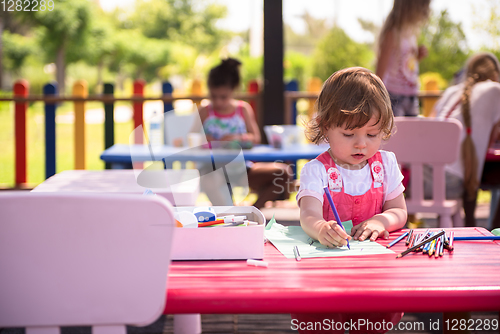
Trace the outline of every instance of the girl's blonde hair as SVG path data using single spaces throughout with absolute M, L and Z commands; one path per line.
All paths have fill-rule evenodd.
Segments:
M 484 52 L 473 55 L 467 62 L 464 88 L 461 99 L 462 115 L 466 132 L 466 136 L 462 144 L 462 163 L 464 167 L 464 184 L 467 195 L 472 199 L 479 186 L 479 181 L 477 178 L 478 160 L 475 147 L 471 137 L 471 131 L 470 96 L 474 85 L 479 82 L 494 78 L 494 74 L 500 75 L 500 66 L 498 60 L 493 54 Z
M 415 33 L 422 23 L 426 21 L 430 14 L 430 0 L 394 0 L 393 8 L 387 17 L 382 27 L 379 37 L 379 49 L 382 44 L 385 37 L 388 31 L 394 31 L 396 40 L 399 41 L 401 33 Z
M 378 119 L 377 123 L 384 134 L 383 139 L 385 140 L 389 138 L 392 132 L 394 120 L 389 95 L 381 79 L 369 70 L 359 67 L 354 67 L 340 70 L 332 74 L 325 82 L 315 105 L 317 115 L 307 124 L 306 131 L 306 135 L 309 140 L 317 144 L 325 140 L 327 130 L 331 127 L 339 127 L 344 126 L 348 129 L 353 129 L 363 127 L 374 116 Z

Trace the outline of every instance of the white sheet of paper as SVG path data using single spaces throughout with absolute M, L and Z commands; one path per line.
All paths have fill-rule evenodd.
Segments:
M 350 240 L 350 250 L 347 246 L 335 248 L 328 248 L 317 241 L 310 238 L 303 230 L 300 226 L 284 226 L 275 222 L 270 222 L 267 224 L 272 224 L 269 228 L 265 230 L 265 237 L 272 242 L 275 247 L 287 258 L 293 259 L 295 257 L 293 250 L 294 246 L 298 247 L 301 258 L 325 257 L 352 256 L 382 254 L 395 254 L 393 251 L 377 243 L 369 240 L 361 241 Z M 352 227 L 352 221 L 342 222 L 347 233 L 349 234 Z

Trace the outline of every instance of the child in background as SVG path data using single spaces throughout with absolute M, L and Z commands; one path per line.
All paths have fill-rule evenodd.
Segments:
M 454 118 L 460 121 L 463 126 L 461 138 L 462 146 L 459 159 L 453 163 L 445 166 L 446 176 L 446 198 L 461 198 L 463 193 L 464 207 L 466 215 L 466 226 L 475 227 L 474 213 L 476 205 L 476 197 L 481 177 L 485 178 L 489 184 L 500 184 L 500 174 L 498 170 L 493 170 L 492 165 L 485 165 L 485 158 L 488 147 L 498 138 L 494 128 L 500 126 L 500 64 L 495 55 L 485 52 L 481 52 L 471 56 L 466 65 L 463 83 L 449 87 L 435 105 L 435 110 L 438 118 L 444 119 L 449 118 Z M 424 173 L 425 178 L 424 191 L 427 198 L 432 192 L 432 171 L 425 168 Z M 500 216 L 498 213 L 494 221 L 494 227 L 500 227 Z
M 430 0 L 394 0 L 394 5 L 383 26 L 378 41 L 379 48 L 376 69 L 376 73 L 383 81 L 389 93 L 394 116 L 415 116 L 419 114 L 417 93 L 419 89 L 418 81 L 420 60 L 426 56 L 428 52 L 425 46 L 417 46 L 417 39 L 420 26 L 428 19 L 430 11 Z
M 403 177 L 399 169 L 394 153 L 379 150 L 382 140 L 389 138 L 393 127 L 393 115 L 388 94 L 381 80 L 367 69 L 357 67 L 344 69 L 334 73 L 324 84 L 316 103 L 317 115 L 308 125 L 307 137 L 316 144 L 326 140 L 330 146 L 328 150 L 306 164 L 302 169 L 297 199 L 300 209 L 300 218 L 301 226 L 308 235 L 327 247 L 338 247 L 347 245 L 346 239 L 364 240 L 368 238 L 373 242 L 379 237 L 388 238 L 388 233 L 404 227 L 407 217 L 406 205 L 403 195 L 404 188 L 401 182 Z M 402 316 L 402 312 L 395 313 L 292 314 L 292 319 L 296 319 L 300 322 L 321 321 L 329 318 L 342 323 L 358 319 L 368 319 L 373 322 L 380 321 L 392 322 L 395 326 Z M 352 220 L 353 228 L 350 236 L 337 224 L 323 189 L 327 185 L 342 221 Z M 336 331 L 317 331 L 315 333 L 335 333 Z
M 240 83 L 239 67 L 241 63 L 235 59 L 229 58 L 224 60 L 217 66 L 210 70 L 207 82 L 211 103 L 199 110 L 201 121 L 208 141 L 237 141 L 246 146 L 250 144 L 259 144 L 261 140 L 260 132 L 251 106 L 247 102 L 233 99 L 233 94 Z M 292 183 L 292 169 L 285 163 L 255 163 L 247 162 L 248 186 L 253 190 L 257 192 L 258 198 L 253 205 L 258 208 L 262 208 L 267 201 L 273 201 L 282 197 L 289 198 L 289 188 Z M 227 205 L 227 203 L 211 203 L 215 205 Z

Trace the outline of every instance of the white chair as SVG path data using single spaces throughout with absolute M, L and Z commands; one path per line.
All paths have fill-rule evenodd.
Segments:
M 59 326 L 93 326 L 93 334 L 126 334 L 126 325 L 144 326 L 153 322 L 163 313 L 166 297 L 167 278 L 174 227 L 173 209 L 168 201 L 158 196 L 96 194 L 7 192 L 0 195 L 0 327 L 26 327 L 26 333 L 59 333 Z
M 454 222 L 456 226 L 462 226 L 463 224 L 460 214 L 461 208 L 461 200 L 445 200 L 445 173 L 444 166 L 458 159 L 462 126 L 460 122 L 454 119 L 440 120 L 427 118 L 395 117 L 396 131 L 387 143 L 383 144 L 382 149 L 394 152 L 400 164 L 409 165 L 411 186 L 409 197 L 406 198 L 408 213 L 435 213 L 439 215 L 441 227 L 452 227 Z M 424 182 L 423 167 L 424 163 L 433 167 L 433 199 L 429 200 L 424 200 Z
M 201 129 L 200 132 L 203 136 L 202 143 L 205 143 L 206 141 L 198 112 L 194 112 L 189 114 L 176 114 L 175 111 L 171 111 L 164 113 L 165 145 L 178 146 L 189 147 L 188 136 L 195 123 L 199 123 L 196 127 Z M 182 143 L 175 143 L 180 140 Z

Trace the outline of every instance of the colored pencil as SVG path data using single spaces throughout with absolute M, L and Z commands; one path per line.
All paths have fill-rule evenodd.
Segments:
M 334 215 L 338 225 L 345 231 L 345 229 L 341 222 L 341 220 L 335 206 L 332 198 L 330 194 L 329 190 L 327 186 L 325 186 L 324 189 L 325 195 L 326 195 L 330 205 L 332 211 Z M 349 241 L 350 240 L 346 239 L 347 243 L 347 247 L 350 249 Z
M 413 234 L 413 229 L 411 229 L 408 235 L 405 244 L 406 242 L 406 246 L 408 246 L 410 241 Z
M 436 241 L 437 239 L 433 240 L 432 240 L 428 253 L 429 257 L 431 257 L 434 252 L 436 244 Z
M 439 256 L 442 257 L 444 252 L 444 243 L 445 235 L 444 235 L 440 238 L 442 238 L 442 242 L 441 243 L 439 252 Z
M 418 233 L 414 233 L 414 237 L 412 241 L 412 244 L 409 246 L 412 247 L 418 243 L 420 236 L 420 234 Z
M 442 231 L 429 238 L 425 240 L 424 240 L 420 243 L 410 248 L 399 254 L 398 254 L 396 258 L 400 258 L 406 255 L 416 249 L 417 249 L 423 245 L 439 237 L 445 233 L 446 232 Z
M 443 246 L 446 246 L 446 248 L 449 242 L 448 238 L 446 234 L 446 232 L 443 236 L 444 240 Z M 445 229 L 441 230 L 444 231 L 444 230 Z
M 416 233 L 413 233 L 409 243 L 408 248 L 414 247 L 412 246 L 415 244 L 415 240 L 417 236 L 416 237 Z
M 436 244 L 434 252 L 434 256 L 435 258 L 439 257 L 439 254 L 441 246 L 441 237 L 437 239 L 436 240 Z
M 464 241 L 471 240 L 500 240 L 500 236 L 470 236 L 458 237 L 459 236 L 455 237 L 454 238 L 455 241 L 460 240 Z
M 294 254 L 296 261 L 301 261 L 301 257 L 297 246 L 293 246 L 295 247 L 293 248 Z
M 432 243 L 426 243 L 428 244 L 424 245 L 423 252 L 424 254 L 428 254 L 431 244 Z M 431 233 L 431 236 L 435 234 L 433 233 Z
M 454 236 L 454 232 L 452 231 L 451 230 L 450 235 L 448 249 L 450 252 L 453 251 L 453 246 Z
M 405 233 L 401 235 L 393 241 L 386 246 L 386 248 L 390 248 L 391 247 L 395 244 L 401 240 L 409 234 L 409 232 L 405 232 Z

